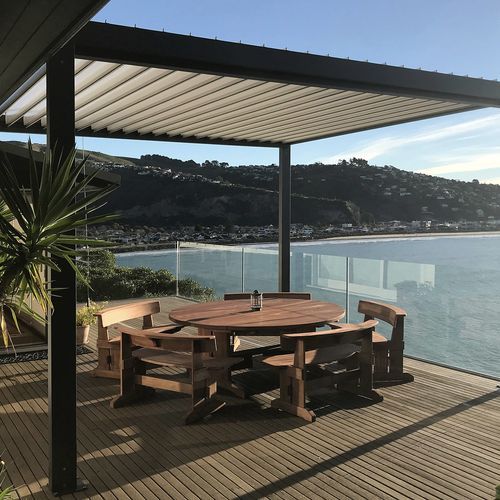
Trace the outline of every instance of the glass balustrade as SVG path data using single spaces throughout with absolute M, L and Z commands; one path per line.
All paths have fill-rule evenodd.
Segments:
M 411 356 L 500 377 L 500 336 L 498 332 L 500 321 L 497 292 L 500 281 L 500 271 L 475 264 L 473 258 L 468 266 L 451 264 L 376 259 L 354 256 L 324 254 L 317 251 L 317 247 L 292 243 L 291 260 L 291 291 L 310 291 L 314 299 L 334 302 L 346 308 L 346 321 L 357 322 L 363 319 L 357 311 L 359 299 L 382 301 L 397 305 L 408 311 L 405 328 L 405 353 Z M 276 245 L 256 245 L 238 246 L 179 242 L 176 249 L 150 253 L 136 254 L 137 261 L 123 260 L 124 265 L 139 267 L 166 268 L 176 275 L 176 295 L 201 300 L 221 299 L 225 292 L 254 291 L 277 291 L 278 277 L 278 251 Z M 381 333 L 389 334 L 388 326 L 382 324 L 377 328 Z

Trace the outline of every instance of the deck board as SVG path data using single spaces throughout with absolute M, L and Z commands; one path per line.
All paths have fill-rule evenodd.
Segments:
M 78 356 L 78 436 L 79 472 L 90 484 L 89 490 L 63 498 L 115 498 L 234 499 L 276 498 L 285 499 L 389 499 L 410 498 L 491 499 L 500 479 L 500 393 L 494 380 L 410 359 L 405 360 L 406 370 L 415 375 L 415 383 L 380 388 L 385 399 L 381 404 L 369 405 L 356 398 L 339 395 L 318 396 L 312 400 L 319 418 L 313 425 L 271 409 L 268 405 L 277 392 L 271 388 L 274 377 L 267 371 L 243 372 L 236 377 L 254 394 L 249 401 L 242 402 L 232 399 L 227 407 L 203 423 L 187 426 L 181 424 L 189 406 L 188 397 L 159 391 L 156 397 L 137 405 L 113 410 L 108 402 L 118 389 L 115 381 L 93 378 L 90 372 L 95 365 L 96 353 Z M 0 366 L 0 449 L 8 466 L 9 480 L 17 486 L 20 498 L 51 498 L 47 485 L 47 361 L 33 361 Z M 181 298 L 162 298 L 162 322 L 168 319 L 166 311 L 185 303 Z M 253 347 L 256 339 L 243 339 L 242 346 Z M 93 328 L 90 342 L 96 341 Z

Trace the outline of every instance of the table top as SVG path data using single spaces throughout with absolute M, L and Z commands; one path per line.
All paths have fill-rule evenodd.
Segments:
M 343 319 L 346 311 L 340 306 L 332 303 L 309 300 L 282 298 L 264 298 L 261 311 L 251 311 L 249 299 L 237 300 L 229 300 L 195 304 L 172 310 L 169 316 L 172 321 L 182 325 L 189 325 L 214 331 L 246 331 L 265 334 L 267 330 L 277 330 L 313 328 Z

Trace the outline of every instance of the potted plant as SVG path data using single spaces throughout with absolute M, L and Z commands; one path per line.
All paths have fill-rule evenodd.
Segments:
M 88 343 L 89 338 L 90 326 L 96 323 L 96 319 L 95 314 L 101 311 L 105 304 L 101 304 L 94 302 L 90 301 L 90 305 L 83 306 L 78 309 L 76 315 L 76 341 L 77 345 L 83 345 Z
M 17 316 L 22 313 L 37 321 L 45 322 L 52 309 L 50 284 L 45 278 L 45 271 L 48 267 L 55 273 L 59 271 L 58 261 L 65 260 L 71 265 L 81 280 L 86 280 L 76 267 L 74 259 L 83 253 L 75 249 L 76 245 L 91 247 L 104 246 L 105 242 L 75 236 L 76 230 L 87 225 L 106 222 L 115 219 L 113 215 L 87 215 L 102 205 L 102 198 L 109 194 L 116 186 L 93 188 L 83 197 L 96 174 L 84 175 L 85 160 L 75 163 L 76 150 L 72 150 L 66 158 L 47 149 L 42 163 L 39 167 L 34 158 L 32 147 L 29 142 L 29 180 L 21 182 L 7 159 L 0 159 L 0 338 L 7 347 L 11 342 L 6 320 L 10 318 L 19 330 Z M 30 296 L 42 309 L 42 314 L 38 313 L 30 307 Z
M 0 500 L 7 500 L 13 498 L 15 490 L 12 486 L 5 486 L 4 484 L 7 478 L 7 475 L 5 463 L 3 460 L 0 460 Z

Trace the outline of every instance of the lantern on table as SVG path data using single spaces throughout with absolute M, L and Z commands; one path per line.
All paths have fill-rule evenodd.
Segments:
M 254 311 L 260 311 L 262 308 L 262 294 L 257 291 L 259 290 L 254 290 L 250 297 L 251 306 L 251 310 Z

